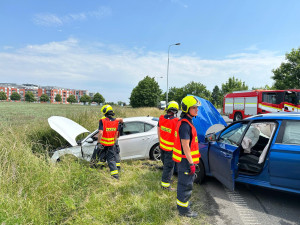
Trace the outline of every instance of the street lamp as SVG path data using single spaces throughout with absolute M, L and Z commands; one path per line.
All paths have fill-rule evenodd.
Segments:
M 157 79 L 157 84 L 158 82 L 158 78 L 165 78 L 162 76 L 155 76 L 155 79 Z M 159 95 L 157 98 L 157 105 L 160 109 L 159 102 Z
M 167 85 L 166 100 L 166 107 L 168 103 L 168 79 L 169 65 L 169 55 L 170 47 L 174 45 L 180 45 L 180 43 L 175 43 L 177 44 L 173 44 L 169 45 L 168 50 L 168 57 L 167 72 Z
M 155 76 L 155 78 L 159 78 L 163 78 L 163 76 Z M 158 83 L 158 79 L 157 80 Z

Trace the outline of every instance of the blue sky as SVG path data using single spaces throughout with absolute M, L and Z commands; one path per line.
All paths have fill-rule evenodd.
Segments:
M 299 27 L 300 15 L 300 1 L 292 0 L 213 0 L 209 1 L 195 0 L 97 0 L 74 1 L 64 0 L 0 0 L 0 82 L 31 83 L 42 85 L 53 85 L 67 88 L 86 89 L 92 92 L 100 92 L 107 101 L 129 101 L 131 90 L 147 75 L 156 78 L 162 90 L 166 91 L 168 49 L 169 45 L 180 42 L 180 46 L 170 46 L 169 87 L 181 87 L 192 81 L 201 82 L 211 91 L 215 85 L 220 86 L 233 76 L 244 81 L 250 88 L 272 84 L 272 69 L 277 68 L 285 59 L 285 53 L 290 52 L 292 48 L 300 47 L 300 31 Z

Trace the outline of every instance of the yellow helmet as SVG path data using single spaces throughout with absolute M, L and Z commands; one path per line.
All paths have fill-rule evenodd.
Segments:
M 177 102 L 176 101 L 173 101 L 169 102 L 169 103 L 166 111 L 169 112 L 170 111 L 174 113 L 177 113 L 179 109 L 179 106 Z
M 110 112 L 114 113 L 113 108 L 109 105 L 104 105 L 101 109 L 101 111 L 104 115 L 108 113 L 109 112 Z
M 190 107 L 195 106 L 201 106 L 201 103 L 196 97 L 192 96 L 187 96 L 183 98 L 181 104 L 181 108 L 184 113 L 188 113 Z

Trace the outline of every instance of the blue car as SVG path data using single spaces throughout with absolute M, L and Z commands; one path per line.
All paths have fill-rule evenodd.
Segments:
M 239 182 L 285 191 L 292 192 L 300 194 L 300 113 L 277 113 L 263 114 L 244 119 L 233 123 L 228 126 L 222 117 L 210 102 L 202 98 L 198 98 L 202 104 L 199 108 L 198 116 L 192 119 L 197 130 L 199 143 L 199 150 L 201 154 L 201 160 L 197 169 L 197 174 L 196 183 L 202 183 L 206 175 L 215 177 L 229 189 L 234 190 L 235 186 L 235 182 Z

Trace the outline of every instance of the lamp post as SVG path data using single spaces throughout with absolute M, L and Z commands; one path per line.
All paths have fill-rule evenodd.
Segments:
M 158 78 L 165 78 L 162 76 L 155 76 L 155 79 L 157 79 L 157 84 L 158 82 Z M 160 107 L 159 104 L 159 96 L 157 99 L 157 106 Z
M 166 107 L 168 103 L 168 79 L 169 65 L 169 55 L 170 47 L 174 45 L 180 45 L 180 43 L 175 43 L 177 44 L 173 44 L 169 45 L 168 50 L 168 57 L 167 72 L 167 85 L 166 100 Z

